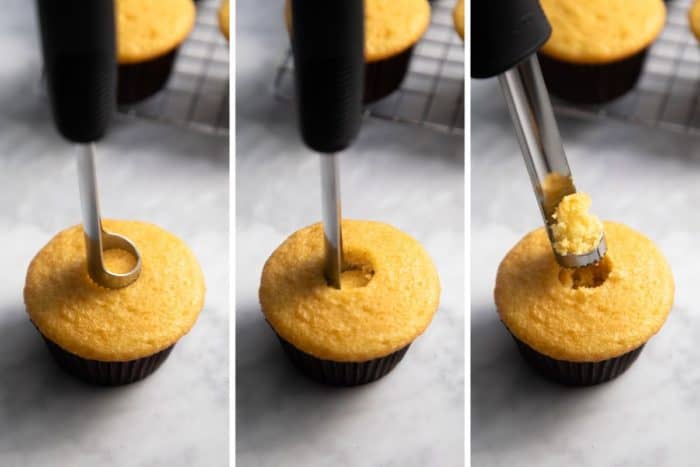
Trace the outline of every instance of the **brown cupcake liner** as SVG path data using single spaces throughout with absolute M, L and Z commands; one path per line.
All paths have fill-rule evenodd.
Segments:
M 342 362 L 320 359 L 300 350 L 277 334 L 284 351 L 291 361 L 303 374 L 316 381 L 324 384 L 336 386 L 353 386 L 365 384 L 378 380 L 393 370 L 403 358 L 409 348 L 410 344 L 386 356 L 362 362 Z
M 527 362 L 545 378 L 565 385 L 578 386 L 590 386 L 613 380 L 626 371 L 636 360 L 644 348 L 644 344 L 620 356 L 596 362 L 573 362 L 551 358 L 535 350 L 516 337 L 511 333 L 520 353 Z
M 144 62 L 129 64 L 120 64 L 118 68 L 118 82 L 117 99 L 118 105 L 127 105 L 136 103 L 145 99 L 155 94 L 163 88 L 169 79 L 178 51 L 178 47 L 172 51 L 159 57 Z
M 65 350 L 40 333 L 56 363 L 69 374 L 83 381 L 94 385 L 115 386 L 129 384 L 143 379 L 155 372 L 168 357 L 175 344 L 161 351 L 146 357 L 127 361 L 119 361 L 111 362 L 86 359 Z
M 628 58 L 610 63 L 598 65 L 570 63 L 552 58 L 542 53 L 538 53 L 540 64 L 545 82 L 551 94 L 568 101 L 581 104 L 598 104 L 610 101 L 623 95 L 633 89 L 640 77 L 646 57 L 648 49 L 644 50 Z
M 379 61 L 366 63 L 365 68 L 365 78 L 363 103 L 367 104 L 375 102 L 387 96 L 397 90 L 403 81 L 407 73 L 413 52 L 413 46 L 400 54 Z

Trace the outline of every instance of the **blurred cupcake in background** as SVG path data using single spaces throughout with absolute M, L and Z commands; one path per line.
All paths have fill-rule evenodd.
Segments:
M 218 11 L 218 21 L 220 30 L 227 40 L 231 39 L 229 35 L 230 13 L 229 0 L 223 0 L 223 1 Z
M 691 30 L 695 37 L 700 41 L 700 0 L 695 0 L 690 9 L 688 13 L 689 22 Z
M 662 0 L 589 0 L 584 2 L 577 0 L 542 0 L 541 5 L 552 27 L 552 35 L 539 52 L 540 62 L 545 81 L 550 92 L 558 97 L 577 103 L 590 104 L 607 102 L 623 95 L 634 87 L 640 76 L 648 49 L 660 34 L 665 24 L 666 8 Z
M 365 83 L 363 100 L 365 104 L 377 101 L 387 96 L 399 88 L 408 70 L 414 46 L 421 38 L 429 26 L 431 14 L 431 8 L 427 0 L 365 0 Z M 287 26 L 291 32 L 291 3 L 287 0 L 285 11 Z
M 454 26 L 456 31 L 464 41 L 464 25 L 465 21 L 464 14 L 464 0 L 458 0 L 458 1 L 453 11 L 453 16 Z
M 195 26 L 196 10 L 193 0 L 116 0 L 118 57 L 118 104 L 131 104 L 148 98 L 164 87 L 171 73 L 178 49 Z

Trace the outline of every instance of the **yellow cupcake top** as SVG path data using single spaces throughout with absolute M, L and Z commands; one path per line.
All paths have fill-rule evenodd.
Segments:
M 689 21 L 691 30 L 697 39 L 700 40 L 700 0 L 695 0 L 688 13 Z
M 218 12 L 218 20 L 220 29 L 224 36 L 229 40 L 229 25 L 230 19 L 229 0 L 223 0 Z
M 464 20 L 465 22 L 464 13 L 464 0 L 458 0 L 458 1 L 453 11 L 453 18 L 455 29 L 461 38 L 464 39 Z
M 665 23 L 666 9 L 662 0 L 541 0 L 541 4 L 552 28 L 552 34 L 541 50 L 544 54 L 559 60 L 580 64 L 603 64 L 627 58 L 641 51 L 651 44 L 661 32 Z
M 395 56 L 405 51 L 417 43 L 429 26 L 431 10 L 428 0 L 365 0 L 365 58 L 367 62 L 374 62 Z M 286 0 L 285 11 L 287 26 L 291 31 L 291 6 L 290 1 Z
M 595 249 L 603 236 L 603 224 L 597 217 L 588 213 L 592 203 L 590 198 L 587 194 L 579 192 L 565 196 L 557 206 L 552 217 L 555 222 L 552 225 L 552 232 L 554 240 L 554 247 L 559 255 L 575 255 L 587 253 Z
M 195 22 L 196 10 L 193 0 L 116 0 L 115 4 L 117 20 L 117 35 L 118 63 L 123 64 L 137 63 L 150 60 L 166 54 L 176 48 L 184 41 L 191 31 Z
M 24 299 L 30 318 L 43 335 L 65 350 L 84 358 L 105 361 L 127 361 L 152 355 L 172 345 L 192 328 L 203 306 L 205 291 L 204 277 L 196 258 L 187 246 L 178 238 L 155 225 L 134 221 L 105 220 L 105 229 L 127 236 L 138 248 L 142 257 L 142 271 L 136 282 L 122 289 L 108 289 L 99 286 L 88 277 L 82 225 L 73 226 L 61 232 L 42 248 L 30 264 L 25 283 Z M 126 272 L 133 264 L 133 257 L 121 250 L 107 250 L 104 255 L 107 266 L 116 272 Z
M 670 267 L 654 243 L 639 233 L 621 224 L 604 222 L 608 250 L 606 256 L 600 263 L 578 270 L 560 268 L 554 257 L 545 230 L 541 228 L 525 236 L 506 256 L 499 267 L 496 280 L 495 299 L 501 320 L 516 337 L 537 351 L 555 359 L 579 362 L 599 361 L 619 356 L 642 345 L 658 331 L 664 323 L 672 307 L 674 292 L 674 283 Z
M 365 0 L 365 50 L 367 62 L 379 61 L 400 54 L 414 45 L 426 31 L 429 25 L 431 11 L 428 0 Z
M 415 239 L 391 226 L 377 222 L 344 219 L 342 224 L 345 259 L 350 270 L 343 273 L 341 290 L 328 286 L 323 273 L 324 253 L 322 224 L 313 224 L 294 233 L 274 251 L 264 266 L 259 294 L 263 312 L 267 320 L 278 334 L 297 348 L 318 358 L 336 361 L 366 361 L 388 355 L 408 345 L 427 328 L 439 304 L 440 286 L 437 271 L 426 251 Z

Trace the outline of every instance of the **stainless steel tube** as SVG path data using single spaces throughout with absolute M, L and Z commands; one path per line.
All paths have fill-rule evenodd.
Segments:
M 499 76 L 500 81 L 512 119 L 521 150 L 550 240 L 554 239 L 550 227 L 553 221 L 552 214 L 563 197 L 576 192 L 547 89 L 535 53 L 518 65 Z M 564 267 L 580 267 L 599 261 L 605 255 L 606 245 L 604 234 L 597 247 L 593 251 L 580 255 L 561 255 L 553 248 L 557 261 Z
M 341 289 L 341 275 L 344 263 L 343 256 L 341 221 L 342 219 L 340 193 L 339 166 L 339 154 L 324 154 L 320 155 L 321 163 L 321 179 L 322 205 L 325 252 L 325 266 L 324 270 L 328 284 L 337 289 Z
M 135 245 L 126 237 L 105 231 L 102 227 L 96 178 L 95 159 L 95 144 L 80 145 L 77 162 L 79 186 L 87 260 L 88 272 L 93 281 L 104 287 L 111 288 L 120 288 L 130 285 L 139 277 L 141 269 L 141 260 L 139 252 Z M 104 264 L 103 251 L 113 248 L 125 250 L 135 257 L 136 263 L 132 270 L 125 273 L 114 273 L 108 270 Z

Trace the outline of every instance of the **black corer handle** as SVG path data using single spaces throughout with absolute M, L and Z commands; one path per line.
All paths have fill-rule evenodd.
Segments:
M 476 78 L 486 78 L 498 75 L 513 67 L 537 51 L 547 40 L 551 33 L 551 28 L 538 0 L 471 0 L 471 77 Z
M 292 0 L 292 27 L 291 33 L 294 58 L 296 93 L 301 135 L 304 143 L 317 152 L 332 153 L 340 151 L 349 146 L 359 131 L 361 120 L 364 79 L 364 0 Z
M 68 140 L 79 143 L 93 142 L 101 138 L 105 133 L 116 104 L 116 76 L 117 72 L 115 18 L 114 0 L 37 0 L 40 31 L 45 73 L 52 112 L 58 130 Z

